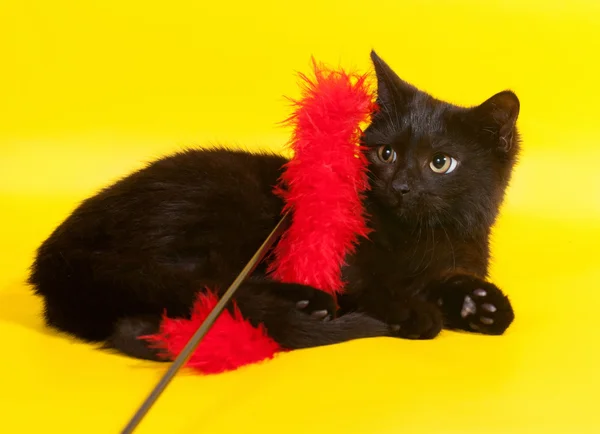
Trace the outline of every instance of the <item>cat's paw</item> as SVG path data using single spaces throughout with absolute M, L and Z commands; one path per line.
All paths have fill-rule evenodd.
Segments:
M 289 285 L 280 293 L 294 303 L 295 308 L 307 314 L 316 319 L 328 321 L 336 317 L 337 305 L 335 299 L 329 294 L 323 291 L 315 289 L 311 287 L 302 285 Z
M 253 279 L 243 283 L 235 297 L 235 303 L 239 308 L 244 316 L 257 324 L 267 321 L 271 324 L 275 324 L 289 312 L 305 314 L 316 320 L 327 320 L 335 318 L 338 309 L 335 298 L 325 292 L 301 284 L 283 283 L 262 279 Z
M 417 300 L 412 300 L 406 303 L 398 303 L 393 309 L 393 313 L 389 321 L 392 332 L 399 337 L 409 339 L 431 339 L 437 336 L 443 328 L 443 317 L 441 312 L 438 307 L 430 303 Z
M 442 301 L 442 308 L 447 321 L 451 327 L 469 331 L 492 335 L 502 335 L 514 320 L 514 313 L 507 296 L 502 293 L 494 284 L 469 276 L 460 276 L 449 280 L 446 284 L 450 286 Z

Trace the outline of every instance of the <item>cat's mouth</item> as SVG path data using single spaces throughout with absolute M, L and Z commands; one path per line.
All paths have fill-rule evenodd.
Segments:
M 393 207 L 398 208 L 404 211 L 418 206 L 418 198 L 413 195 L 409 195 L 395 192 L 391 192 L 389 196 L 389 202 Z
M 428 207 L 417 197 L 406 197 L 406 195 L 389 194 L 389 195 L 386 199 L 387 205 L 391 212 L 398 217 L 408 221 L 413 220 L 417 221 L 421 215 L 428 215 Z
M 398 195 L 391 193 L 393 194 L 389 194 L 386 200 L 388 206 L 393 213 L 398 216 L 406 216 L 409 212 L 411 207 L 407 200 L 400 195 Z

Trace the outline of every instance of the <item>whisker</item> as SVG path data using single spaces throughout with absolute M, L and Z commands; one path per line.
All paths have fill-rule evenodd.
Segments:
M 421 235 L 423 231 L 423 220 L 421 215 L 419 215 L 418 228 L 419 226 L 419 234 L 416 242 L 415 243 L 413 253 L 410 259 L 411 263 L 419 251 Z M 419 274 L 421 266 L 425 258 L 426 254 L 429 236 L 427 231 L 426 233 L 427 237 L 425 241 L 425 248 L 423 252 L 423 256 L 421 258 L 419 262 L 414 269 L 413 274 L 409 277 L 412 277 Z
M 430 226 L 432 233 L 432 243 L 431 254 L 430 259 L 426 266 L 423 270 L 425 270 L 429 268 L 435 257 L 435 229 L 434 225 L 430 224 L 427 224 Z M 428 213 L 428 223 L 430 223 L 431 219 L 431 215 L 429 211 Z
M 450 245 L 453 259 L 453 270 L 456 269 L 456 260 L 455 253 L 452 242 L 441 220 L 436 215 L 436 218 L 440 226 L 444 232 L 448 241 Z

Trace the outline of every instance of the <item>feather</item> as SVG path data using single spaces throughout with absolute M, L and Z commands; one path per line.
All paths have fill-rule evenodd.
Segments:
M 365 75 L 352 74 L 342 71 L 329 70 L 314 63 L 314 81 L 303 75 L 302 99 L 293 102 L 296 110 L 287 121 L 294 129 L 291 145 L 293 157 L 287 164 L 277 191 L 286 201 L 284 212 L 292 211 L 292 224 L 283 235 L 275 250 L 275 258 L 269 266 L 274 279 L 284 282 L 309 285 L 334 294 L 342 290 L 341 271 L 346 255 L 353 252 L 359 237 L 369 235 L 362 203 L 364 193 L 368 188 L 366 159 L 360 148 L 361 124 L 366 123 L 375 108 Z
M 284 212 L 292 211 L 292 222 L 276 246 L 269 270 L 272 278 L 281 282 L 306 284 L 335 295 L 343 289 L 341 271 L 346 255 L 352 252 L 359 237 L 366 237 L 368 233 L 362 201 L 364 193 L 368 187 L 366 159 L 360 148 L 361 124 L 367 122 L 375 107 L 365 76 L 327 69 L 314 63 L 314 80 L 302 74 L 302 98 L 293 102 L 295 110 L 286 122 L 294 128 L 290 144 L 294 157 L 287 163 L 275 194 L 281 195 L 285 202 Z M 262 326 L 253 327 L 235 307 L 232 313 L 224 310 L 189 360 L 187 366 L 205 374 L 218 373 L 272 358 L 281 349 Z M 191 312 L 191 320 L 164 317 L 159 333 L 143 337 L 170 360 L 177 356 L 217 303 L 217 298 L 211 291 L 198 295 Z

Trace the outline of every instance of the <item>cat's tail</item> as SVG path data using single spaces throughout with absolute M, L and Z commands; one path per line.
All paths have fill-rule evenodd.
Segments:
M 128 356 L 145 360 L 160 361 L 167 361 L 169 360 L 159 355 L 159 351 L 151 346 L 148 342 L 140 337 L 158 333 L 162 319 L 161 315 L 147 315 L 143 316 L 128 317 L 117 320 L 113 332 L 106 342 L 105 347 L 110 349 L 114 349 Z
M 290 312 L 288 319 L 292 327 L 286 327 L 286 330 L 270 330 L 269 334 L 282 348 L 290 350 L 322 346 L 336 344 L 352 340 L 375 337 L 393 336 L 393 332 L 387 324 L 362 313 L 349 313 L 329 321 L 316 321 L 308 315 L 299 312 Z M 141 337 L 155 334 L 159 331 L 162 318 L 160 315 L 148 315 L 120 319 L 115 325 L 113 333 L 107 341 L 106 346 L 131 357 L 155 361 L 167 361 L 151 343 Z
M 363 313 L 355 312 L 346 314 L 329 321 L 316 321 L 300 311 L 291 312 L 289 320 L 293 324 L 292 333 L 288 332 L 279 335 L 278 331 L 272 330 L 269 334 L 284 348 L 292 350 L 336 344 L 352 340 L 377 337 L 389 337 L 394 335 L 392 329 L 386 324 Z

